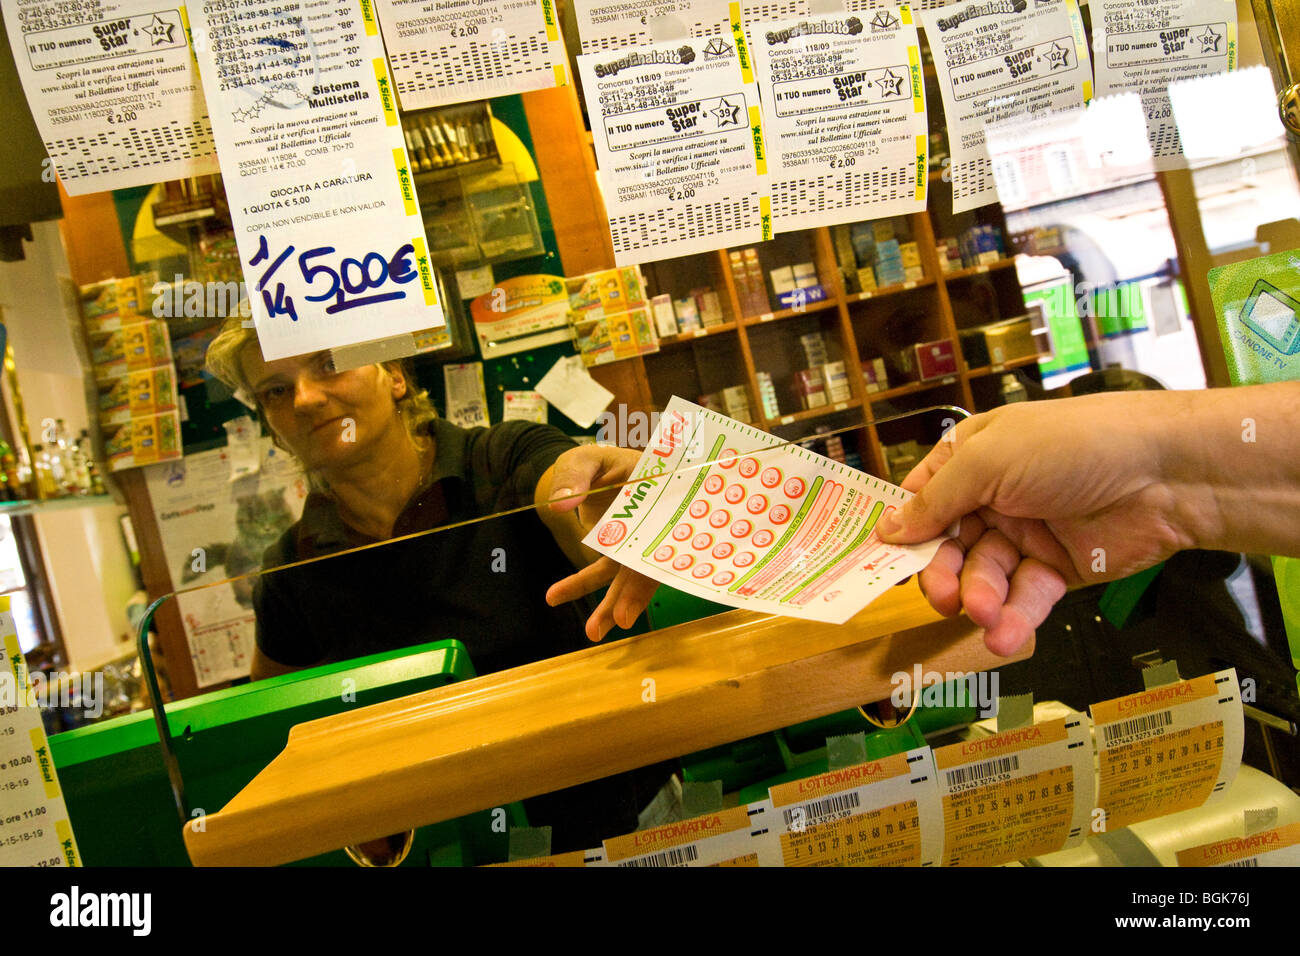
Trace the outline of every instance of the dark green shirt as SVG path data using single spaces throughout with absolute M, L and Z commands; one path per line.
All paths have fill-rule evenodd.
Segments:
M 571 573 L 572 566 L 534 510 L 260 576 L 254 594 L 258 646 L 266 657 L 287 666 L 303 666 L 336 661 L 452 637 L 464 643 L 479 675 L 588 647 L 583 631 L 585 606 L 577 602 L 554 609 L 544 603 L 547 587 Z M 557 457 L 576 444 L 554 427 L 515 421 L 467 431 L 438 418 L 428 425 L 436 444 L 436 460 L 430 481 L 416 492 L 395 522 L 393 538 L 533 503 L 537 481 Z M 315 491 L 306 500 L 302 516 L 263 556 L 265 568 L 375 542 L 343 522 L 331 497 Z

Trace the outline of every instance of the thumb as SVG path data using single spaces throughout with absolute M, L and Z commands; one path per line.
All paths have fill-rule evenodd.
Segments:
M 983 504 L 978 495 L 985 484 L 969 451 L 961 455 L 952 442 L 940 441 L 908 477 L 903 487 L 914 486 L 915 493 L 902 508 L 891 511 L 882 518 L 877 532 L 883 541 L 898 544 L 914 544 L 929 540 L 942 534 L 960 518 L 976 510 Z
M 584 499 L 583 495 L 590 489 L 592 480 L 600 468 L 600 459 L 590 455 L 583 446 L 564 453 L 552 464 L 550 489 L 547 496 L 552 511 L 565 512 L 578 508 Z

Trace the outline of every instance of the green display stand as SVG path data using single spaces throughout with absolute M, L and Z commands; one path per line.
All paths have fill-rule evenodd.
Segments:
M 290 729 L 298 724 L 475 677 L 465 646 L 452 639 L 297 672 L 180 701 L 164 708 L 194 825 L 201 826 L 201 813 L 218 811 L 285 748 Z M 146 711 L 86 726 L 50 738 L 50 749 L 63 786 L 71 822 L 86 866 L 185 866 L 190 865 L 152 714 Z M 527 824 L 520 807 L 510 806 L 504 821 L 489 811 L 417 830 L 414 844 L 403 865 L 464 865 L 505 860 L 509 826 Z M 354 865 L 341 850 L 302 861 L 303 865 Z
M 1300 380 L 1300 250 L 1293 250 L 1211 269 L 1208 275 L 1230 379 L 1233 385 L 1249 385 Z M 1273 557 L 1273 566 L 1293 664 L 1300 671 L 1300 560 L 1287 557 Z M 1300 674 L 1296 684 L 1300 690 Z

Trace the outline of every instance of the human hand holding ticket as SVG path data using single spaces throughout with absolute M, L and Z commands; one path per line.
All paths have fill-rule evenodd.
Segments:
M 658 432 L 629 474 L 642 480 L 624 486 L 582 543 L 636 575 L 624 586 L 639 596 L 647 578 L 725 605 L 841 624 L 885 590 L 927 565 L 943 538 L 920 544 L 887 546 L 873 531 L 882 517 L 905 504 L 908 494 L 882 481 L 675 397 L 663 414 Z M 547 598 L 553 601 L 557 590 L 587 572 L 582 572 L 553 587 Z

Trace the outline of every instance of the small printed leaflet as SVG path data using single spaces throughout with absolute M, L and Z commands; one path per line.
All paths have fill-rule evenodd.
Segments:
M 147 185 L 218 172 L 212 129 L 194 62 L 188 46 L 184 4 L 165 6 L 155 0 L 97 0 L 76 4 L 63 0 L 3 3 L 5 27 L 29 106 L 54 170 L 70 195 Z
M 936 65 L 949 132 L 954 212 L 962 212 L 999 200 L 983 127 L 1016 121 L 1030 124 L 1050 114 L 1082 108 L 1091 97 L 1091 69 L 1080 13 L 1075 0 L 969 0 L 925 11 L 923 22 Z
M 917 30 L 909 6 L 860 14 L 827 14 L 755 25 L 751 29 L 755 69 L 763 99 L 771 178 L 773 230 L 779 232 L 921 212 L 926 206 L 928 150 L 927 118 Z
M 735 44 L 684 40 L 580 56 L 578 64 L 589 113 L 617 265 L 621 266 L 711 251 L 723 246 L 758 241 L 772 236 L 770 202 L 766 187 L 767 164 L 758 93 L 747 54 Z
M 0 596 L 0 643 L 5 657 L 0 666 L 0 866 L 81 866 L 80 858 L 35 695 L 32 691 L 7 596 Z
M 1168 91 L 1169 85 L 1236 69 L 1236 4 L 1227 0 L 1150 0 L 1138 6 L 1126 0 L 1101 0 L 1092 6 L 1094 36 L 1096 89 L 1097 98 L 1129 93 L 1139 94 L 1156 169 L 1165 170 L 1184 166 L 1183 145 Z
M 565 48 L 559 31 L 558 14 L 554 0 L 454 0 L 433 4 L 423 0 L 375 0 L 402 110 L 421 109 L 566 85 Z

